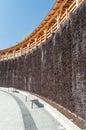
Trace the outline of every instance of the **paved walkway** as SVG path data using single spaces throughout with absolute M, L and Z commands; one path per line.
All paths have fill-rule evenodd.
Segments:
M 22 95 L 22 94 L 14 92 L 10 92 L 6 91 L 7 92 L 1 91 L 0 92 L 0 130 L 65 130 L 61 125 L 61 124 L 56 121 L 44 108 L 45 107 L 38 107 L 35 103 L 33 106 L 33 110 L 31 107 L 31 101 L 25 102 L 25 96 Z
M 4 92 L 0 91 L 0 130 L 24 130 L 24 125 L 21 112 L 20 108 L 14 99 L 8 94 Z
M 34 98 L 34 96 L 28 93 L 28 99 L 26 103 L 26 99 L 27 93 L 21 92 L 22 91 L 16 92 L 18 91 L 14 92 L 13 91 L 6 89 L 0 88 L 0 130 L 69 130 L 69 128 L 67 129 L 56 120 L 50 113 L 45 108 L 46 103 L 42 102 L 42 104 L 38 103 L 34 103 L 32 109 L 32 104 L 31 100 L 35 99 Z M 71 130 L 81 130 L 79 129 L 72 129 L 71 127 Z M 50 109 L 51 111 L 51 108 Z

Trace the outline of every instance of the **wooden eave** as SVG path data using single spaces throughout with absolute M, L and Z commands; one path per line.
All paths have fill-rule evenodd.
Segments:
M 51 9 L 47 15 L 35 30 L 24 40 L 19 43 L 19 44 L 9 48 L 2 50 L 0 50 L 0 54 L 15 50 L 19 49 L 21 47 L 26 44 L 27 46 L 28 42 L 32 41 L 35 37 L 42 33 L 43 33 L 43 29 L 45 29 L 51 27 L 52 23 L 56 22 L 55 21 L 55 16 L 56 18 L 59 14 L 59 12 L 61 16 L 70 5 L 73 1 L 74 0 L 56 0 L 56 1 Z

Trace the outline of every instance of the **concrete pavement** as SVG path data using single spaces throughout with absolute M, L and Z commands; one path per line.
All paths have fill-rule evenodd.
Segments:
M 14 99 L 8 94 L 4 92 L 0 91 L 0 130 L 24 130 L 24 125 L 20 109 L 18 105 L 15 100 L 16 99 Z
M 1 88 L 0 95 L 0 116 L 0 130 L 80 130 L 76 125 L 72 125 L 74 124 L 69 120 L 65 118 L 62 114 L 57 111 L 48 104 L 43 101 L 35 96 L 23 91 L 19 91 L 19 93 L 15 92 L 12 92 L 10 88 L 9 92 L 8 89 L 4 88 Z M 44 105 L 41 107 L 37 104 L 34 103 L 33 105 L 33 109 L 32 106 L 31 108 L 32 102 L 30 101 L 34 99 L 37 99 Z M 28 96 L 27 103 L 26 100 L 26 96 Z M 4 89 L 5 92 L 3 92 Z

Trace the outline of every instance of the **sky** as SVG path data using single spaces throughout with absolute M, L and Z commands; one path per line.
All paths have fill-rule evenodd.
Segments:
M 22 41 L 24 37 L 29 35 L 41 22 L 47 14 L 52 7 L 56 0 L 0 0 L 0 50 L 8 48 L 12 46 L 16 45 L 16 43 Z

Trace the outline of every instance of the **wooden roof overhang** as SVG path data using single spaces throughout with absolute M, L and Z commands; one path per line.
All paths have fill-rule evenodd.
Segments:
M 43 33 L 43 29 L 44 30 L 51 27 L 51 23 L 52 25 L 55 21 L 55 18 L 58 17 L 60 17 L 70 5 L 74 0 L 56 0 L 56 1 L 51 9 L 47 15 L 43 20 L 33 32 L 25 39 L 18 44 L 12 47 L 2 50 L 0 50 L 0 54 L 7 53 L 9 53 L 11 51 L 17 50 L 24 46 L 24 45 L 29 44 L 30 44 L 30 40 L 31 41 L 37 37 L 42 31 Z

